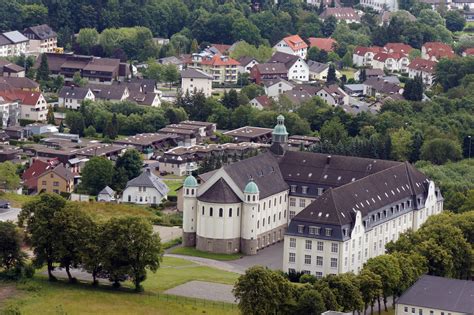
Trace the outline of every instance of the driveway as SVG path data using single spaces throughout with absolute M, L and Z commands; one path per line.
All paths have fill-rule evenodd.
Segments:
M 8 209 L 0 209 L 0 221 L 11 221 L 16 222 L 18 219 L 18 214 L 20 213 L 21 209 L 19 208 L 12 208 Z

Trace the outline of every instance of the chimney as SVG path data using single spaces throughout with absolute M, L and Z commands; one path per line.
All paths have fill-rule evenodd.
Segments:
M 329 166 L 331 159 L 331 155 L 328 155 L 327 158 L 326 164 L 328 164 Z

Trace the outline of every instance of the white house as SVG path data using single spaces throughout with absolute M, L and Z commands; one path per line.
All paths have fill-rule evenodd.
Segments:
M 451 58 L 455 56 L 455 54 L 451 46 L 447 44 L 440 42 L 427 42 L 422 46 L 421 51 L 421 58 L 428 60 L 431 60 L 437 62 L 443 58 Z
M 375 55 L 370 63 L 373 69 L 387 70 L 391 72 L 398 71 L 403 72 L 407 72 L 408 70 L 409 59 L 407 55 L 405 55 L 398 53 L 392 53 L 380 52 Z
M 330 105 L 335 106 L 348 105 L 349 103 L 349 95 L 341 88 L 336 84 L 331 84 L 333 85 L 326 86 L 322 86 L 315 94 L 324 100 Z
M 137 177 L 127 182 L 126 188 L 123 192 L 122 197 L 122 202 L 134 203 L 139 204 L 160 204 L 162 200 L 167 198 L 167 194 L 169 189 L 163 181 L 157 176 L 153 174 L 148 167 L 144 172 Z
M 328 73 L 329 68 L 329 64 L 321 63 L 315 61 L 309 60 L 308 59 L 309 75 L 309 79 L 312 81 L 318 80 L 319 81 L 326 81 Z M 341 73 L 337 70 L 336 71 L 336 77 L 339 78 L 341 77 Z
M 278 99 L 279 95 L 287 91 L 292 90 L 295 86 L 294 84 L 285 80 L 281 78 L 277 78 L 275 79 L 267 80 L 263 80 L 264 87 L 266 95 L 274 99 Z
M 7 127 L 11 125 L 16 125 L 20 116 L 20 107 L 17 101 L 13 101 L 7 100 L 0 96 L 0 128 L 1 128 Z
M 249 73 L 253 66 L 254 66 L 260 63 L 254 58 L 252 57 L 243 57 L 238 60 L 238 61 L 240 64 L 238 67 L 238 72 L 242 74 L 243 73 Z
M 433 84 L 436 65 L 436 61 L 426 60 L 421 58 L 417 58 L 412 60 L 408 67 L 408 71 L 409 77 L 413 79 L 415 76 L 420 75 L 425 85 L 430 86 Z
M 360 3 L 361 5 L 366 7 L 370 7 L 377 11 L 381 12 L 382 11 L 389 11 L 393 12 L 398 11 L 398 1 L 396 0 L 361 0 Z
M 58 106 L 63 107 L 68 109 L 72 109 L 76 110 L 80 108 L 82 102 L 87 100 L 94 101 L 95 99 L 95 95 L 89 88 L 85 87 L 64 86 L 60 91 L 58 97 Z
M 6 90 L 4 91 L 0 91 L 0 97 L 2 97 L 5 102 L 17 102 L 20 106 L 20 118 L 23 119 L 37 121 L 46 121 L 47 115 L 48 105 L 42 93 L 38 92 L 27 91 L 19 90 Z
M 28 43 L 29 45 L 29 40 L 24 35 L 17 31 L 9 31 L 11 32 L 0 33 L 0 57 L 4 57 L 19 56 L 27 53 Z
M 306 59 L 308 46 L 299 35 L 293 35 L 284 38 L 281 40 L 273 47 L 276 51 L 301 57 L 301 58 Z
M 29 39 L 29 45 L 28 49 L 29 53 L 50 53 L 54 52 L 57 47 L 57 35 L 54 31 L 48 24 L 38 25 L 29 27 L 23 30 L 23 35 Z
M 251 100 L 250 100 L 249 104 L 253 107 L 258 109 L 261 110 L 265 109 L 270 107 L 272 103 L 270 98 L 266 95 L 260 95 L 262 96 L 258 96 Z
M 102 202 L 111 202 L 116 200 L 115 196 L 116 194 L 116 192 L 108 186 L 107 185 L 104 189 L 99 192 L 97 197 L 97 201 Z
M 184 93 L 188 93 L 192 94 L 196 91 L 202 91 L 206 97 L 210 97 L 212 94 L 212 87 L 213 77 L 205 72 L 198 69 L 189 68 L 181 71 L 181 91 Z
M 373 58 L 377 53 L 382 52 L 383 48 L 377 46 L 367 47 L 358 46 L 354 48 L 353 57 L 353 64 L 358 67 L 366 66 L 370 66 L 373 59 Z
M 287 70 L 287 76 L 289 80 L 300 82 L 305 82 L 309 81 L 309 69 L 308 65 L 302 57 L 296 55 L 280 52 L 276 52 L 269 61 L 269 63 L 280 63 L 284 64 Z

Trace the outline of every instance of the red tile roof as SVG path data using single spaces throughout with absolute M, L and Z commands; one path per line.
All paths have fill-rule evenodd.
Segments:
M 405 56 L 404 55 L 399 53 L 392 53 L 380 52 L 380 53 L 375 54 L 373 59 L 378 61 L 385 62 L 387 59 L 392 58 L 396 60 L 398 60 Z
M 235 65 L 237 66 L 241 64 L 236 60 L 226 56 L 218 55 L 216 55 L 211 58 L 206 58 L 202 60 L 201 64 L 216 66 L 222 66 Z
M 312 47 L 316 47 L 322 50 L 329 52 L 334 50 L 334 45 L 337 44 L 336 40 L 335 40 L 331 38 L 321 38 L 310 37 L 308 40 L 310 44 L 309 46 Z
M 434 57 L 439 60 L 439 59 L 444 58 L 450 58 L 454 56 L 455 55 L 453 49 L 448 45 L 444 43 L 440 42 L 428 42 L 423 45 L 423 48 L 425 48 L 427 55 L 431 57 Z
M 35 92 L 19 90 L 6 90 L 4 91 L 0 91 L 0 96 L 4 98 L 5 100 L 10 101 L 14 101 L 18 100 L 21 104 L 33 106 L 37 104 L 39 97 L 40 99 L 41 93 L 39 92 Z
M 414 58 L 408 66 L 409 69 L 425 72 L 430 73 L 434 73 L 436 67 L 436 63 L 435 61 L 427 60 L 420 58 Z
M 413 48 L 409 45 L 402 43 L 387 43 L 383 48 L 389 52 L 390 52 L 408 55 L 409 53 Z
M 224 54 L 232 47 L 231 45 L 221 44 L 212 44 L 211 47 L 213 47 L 217 50 L 222 54 Z
M 255 97 L 256 101 L 265 108 L 269 108 L 271 106 L 271 102 L 270 98 L 266 95 L 263 95 Z
M 283 38 L 283 41 L 294 51 L 298 51 L 296 50 L 307 48 L 308 46 L 299 35 L 294 35 L 290 36 Z
M 377 46 L 366 47 L 360 46 L 356 46 L 354 50 L 354 54 L 361 56 L 364 56 L 366 53 L 371 52 L 375 54 L 376 54 L 382 51 L 382 48 Z
M 24 185 L 28 187 L 28 189 L 36 189 L 37 185 L 37 178 L 49 170 L 56 166 L 59 162 L 57 158 L 54 158 L 46 161 L 41 159 L 34 159 L 32 165 L 24 172 L 22 176 L 22 180 L 24 181 Z
M 474 55 L 474 48 L 466 48 L 468 49 L 464 50 L 463 54 L 467 55 L 468 56 Z

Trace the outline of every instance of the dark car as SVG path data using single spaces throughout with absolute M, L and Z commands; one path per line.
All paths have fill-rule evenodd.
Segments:
M 0 200 L 0 209 L 9 209 L 10 207 L 10 203 L 8 201 L 4 200 Z

